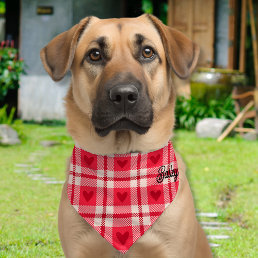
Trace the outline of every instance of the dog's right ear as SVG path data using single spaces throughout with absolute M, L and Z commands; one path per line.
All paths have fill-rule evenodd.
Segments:
M 166 55 L 167 60 L 172 70 L 176 73 L 178 77 L 182 79 L 186 79 L 191 73 L 194 69 L 196 67 L 200 51 L 200 48 L 193 42 L 189 39 L 182 33 L 170 27 L 165 25 L 156 17 L 148 14 L 147 16 L 152 22 L 158 31 L 161 37 L 164 47 Z
M 70 68 L 72 64 L 75 52 L 76 47 L 81 34 L 89 23 L 91 17 L 87 17 L 79 22 L 81 23 L 74 26 L 70 29 L 60 34 L 50 41 L 40 52 L 40 56 L 45 69 L 54 81 L 58 81 L 62 79 Z

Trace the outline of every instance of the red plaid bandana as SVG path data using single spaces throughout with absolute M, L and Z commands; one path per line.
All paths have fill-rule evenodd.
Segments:
M 110 156 L 95 155 L 83 150 L 77 146 L 74 147 L 73 153 L 70 164 L 70 171 L 67 191 L 71 204 L 80 215 L 113 246 L 122 253 L 126 253 L 135 241 L 144 234 L 169 205 L 175 197 L 177 193 L 179 181 L 178 167 L 174 151 L 170 141 L 166 146 L 161 149 L 146 154 L 142 153 L 118 154 Z

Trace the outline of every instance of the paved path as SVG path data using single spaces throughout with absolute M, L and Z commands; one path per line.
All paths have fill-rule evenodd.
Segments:
M 227 222 L 220 222 L 216 221 L 218 217 L 218 214 L 213 212 L 207 213 L 199 212 L 201 213 L 196 213 L 197 216 L 200 223 L 202 227 L 205 231 L 211 247 L 217 247 L 221 245 L 221 240 L 225 240 L 230 238 L 229 234 L 225 234 L 225 231 L 229 233 L 232 229 Z M 220 243 L 215 243 L 211 242 L 214 240 L 219 240 Z M 205 220 L 210 220 L 208 221 Z
M 41 181 L 46 184 L 62 184 L 65 182 L 63 181 L 57 180 L 56 178 L 47 176 L 43 174 L 42 173 L 40 169 L 35 166 L 35 165 L 46 153 L 41 151 L 37 151 L 30 154 L 29 161 L 28 163 L 19 163 L 15 164 L 15 168 L 14 172 L 19 173 L 26 173 L 28 177 L 29 177 L 33 180 L 37 180 Z

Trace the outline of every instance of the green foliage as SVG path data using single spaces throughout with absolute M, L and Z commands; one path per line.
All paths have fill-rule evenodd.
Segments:
M 160 1 L 159 4 L 159 13 L 158 18 L 165 24 L 167 24 L 167 18 L 168 6 L 167 2 Z M 153 9 L 153 2 L 150 0 L 142 0 L 142 10 L 144 13 L 148 13 L 151 14 L 155 13 Z
M 18 50 L 14 48 L 10 47 L 3 47 L 4 43 L 4 42 L 1 43 L 0 52 L 0 101 L 2 101 L 7 94 L 9 89 L 17 89 L 19 86 L 19 80 L 21 73 L 24 73 L 24 64 L 23 60 L 18 58 Z
M 168 6 L 167 2 L 163 2 L 163 4 L 162 2 L 160 8 L 160 12 L 159 19 L 165 24 L 167 24 L 167 20 Z
M 3 14 L 1 15 L 5 14 L 6 10 L 6 6 L 4 1 L 0 1 L 0 14 Z
M 9 114 L 8 115 L 7 109 L 7 105 L 5 105 L 1 108 L 0 109 L 0 124 L 6 124 L 11 125 L 13 123 L 14 119 L 15 109 L 16 111 L 15 107 L 12 108 Z
M 145 14 L 146 13 L 152 14 L 153 12 L 153 5 L 151 0 L 142 0 L 142 10 Z
M 176 128 L 183 128 L 193 130 L 198 121 L 202 120 L 202 119 L 210 117 L 215 118 L 229 119 L 233 120 L 236 116 L 234 107 L 234 103 L 231 97 L 229 97 L 224 100 L 211 100 L 206 104 L 200 101 L 193 97 L 188 99 L 181 96 L 177 98 L 176 109 Z

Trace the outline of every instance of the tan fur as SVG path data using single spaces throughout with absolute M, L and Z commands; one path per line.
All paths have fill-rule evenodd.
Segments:
M 165 145 L 171 137 L 174 124 L 174 115 L 175 93 L 169 67 L 173 69 L 176 74 L 182 78 L 188 76 L 196 64 L 199 52 L 198 47 L 182 34 L 163 25 L 156 17 L 144 15 L 137 18 L 129 19 L 128 18 L 101 20 L 95 17 L 86 18 L 70 30 L 56 37 L 41 51 L 41 57 L 46 70 L 54 80 L 60 80 L 70 68 L 72 72 L 71 86 L 66 97 L 67 128 L 76 143 L 89 152 L 103 155 L 108 154 L 136 152 L 149 152 L 160 148 Z M 67 180 L 64 186 L 60 203 L 58 227 L 62 246 L 66 257 L 109 257 L 144 257 L 148 258 L 191 257 L 212 257 L 208 242 L 204 233 L 196 219 L 192 195 L 185 173 L 185 167 L 181 157 L 177 154 L 180 175 L 179 179 L 180 183 L 178 192 L 173 202 L 147 232 L 123 255 L 115 249 L 94 230 L 74 209 L 70 204 L 66 192 Z M 111 131 L 106 137 L 101 137 L 96 133 L 91 121 L 94 100 L 98 97 L 97 93 L 103 83 L 109 80 L 117 72 L 129 71 L 142 81 L 146 82 L 154 114 L 153 124 L 146 134 L 140 135 L 132 131 Z M 146 44 L 154 45 L 159 51 L 161 62 L 157 59 L 146 65 L 142 65 L 134 59 L 134 53 L 135 49 L 133 39 L 134 33 L 142 33 L 147 39 Z M 93 39 L 105 35 L 108 39 L 108 53 L 110 60 L 104 68 L 100 66 L 94 66 L 83 60 L 89 47 L 94 47 Z M 64 58 L 60 62 L 56 61 L 61 54 Z

